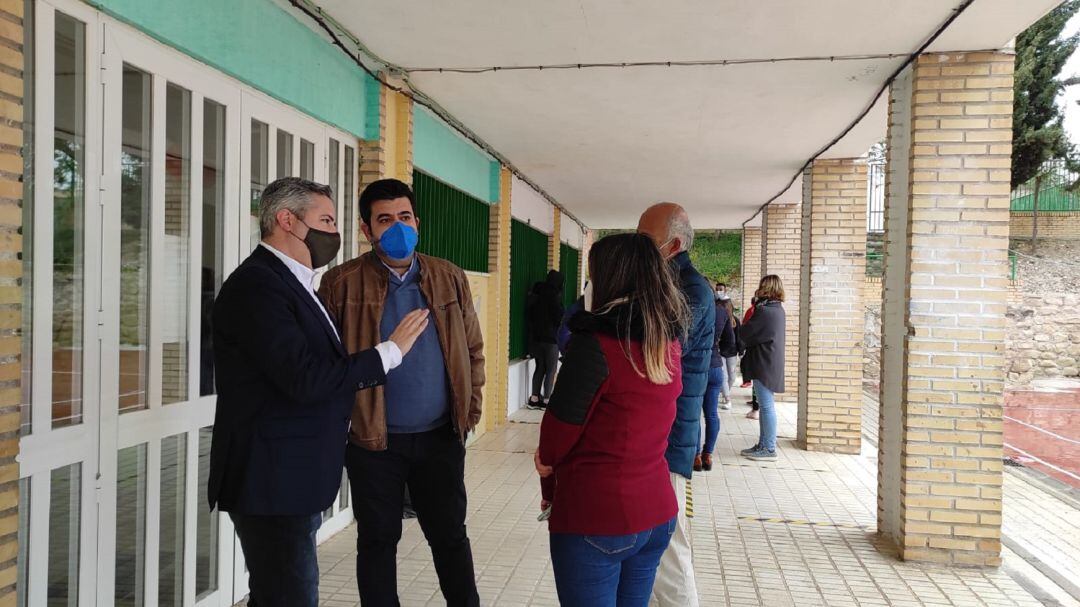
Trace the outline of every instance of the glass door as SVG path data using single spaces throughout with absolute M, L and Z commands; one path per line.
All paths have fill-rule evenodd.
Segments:
M 73 605 L 94 603 L 96 546 L 99 530 L 92 522 L 98 517 L 99 438 L 100 418 L 97 402 L 101 354 L 99 318 L 101 290 L 95 278 L 100 262 L 101 213 L 97 203 L 101 182 L 101 123 L 101 100 L 96 78 L 100 68 L 101 36 L 96 14 L 81 4 L 59 8 L 51 2 L 31 3 L 25 19 L 28 57 L 25 106 L 29 128 L 24 153 L 32 167 L 25 180 L 23 233 L 24 309 L 23 393 L 20 430 L 20 558 L 19 605 Z
M 205 490 L 215 401 L 208 311 L 228 269 L 235 267 L 235 229 L 229 225 L 229 191 L 237 192 L 238 141 L 228 133 L 238 133 L 239 91 L 222 77 L 122 26 L 106 23 L 103 81 L 105 95 L 101 258 L 100 473 L 101 477 L 97 593 L 99 604 L 136 607 L 154 605 L 231 604 L 231 592 L 218 592 L 229 584 L 218 576 L 229 531 L 221 516 L 208 512 Z

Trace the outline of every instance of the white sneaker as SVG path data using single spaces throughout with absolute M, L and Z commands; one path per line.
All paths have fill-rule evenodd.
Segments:
M 722 399 L 720 402 L 720 409 L 725 410 L 730 410 L 731 406 L 730 399 Z

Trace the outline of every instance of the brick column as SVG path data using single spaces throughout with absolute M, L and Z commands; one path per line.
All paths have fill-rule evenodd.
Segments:
M 799 333 L 800 321 L 799 308 L 801 248 L 802 205 L 797 204 L 779 205 L 775 204 L 768 206 L 763 213 L 761 275 L 777 274 L 783 283 L 786 296 L 784 305 L 786 317 L 785 370 L 785 393 L 776 396 L 778 400 L 794 402 L 798 395 Z
M 889 114 L 881 395 L 878 528 L 895 543 L 902 559 L 969 565 L 1000 565 L 1004 332 L 1007 295 L 1013 54 L 981 52 L 925 55 L 892 84 Z
M 741 304 L 743 314 L 750 307 L 752 298 L 761 279 L 762 241 L 762 230 L 758 227 L 744 227 L 743 231 L 742 246 L 741 283 L 742 299 Z
M 552 207 L 553 217 L 553 229 L 551 237 L 549 238 L 548 265 L 549 269 L 559 270 L 560 266 L 561 223 L 561 213 L 558 207 Z
M 22 98 L 23 76 L 23 2 L 16 0 L 1 0 L 0 5 L 0 19 L 5 25 L 0 30 L 4 51 L 0 56 L 0 64 L 6 84 L 0 106 L 0 555 L 0 596 L 14 604 L 18 547 L 19 505 L 19 466 L 16 460 L 19 448 L 22 352 L 22 262 L 20 257 L 23 247 L 21 232 L 23 213 L 23 113 Z
M 485 402 L 484 406 L 488 411 L 488 430 L 492 429 L 505 423 L 507 415 L 508 389 L 510 271 L 511 217 L 511 192 L 512 174 L 505 168 L 500 171 L 499 201 L 491 207 L 489 223 L 489 274 L 487 301 L 487 326 L 485 345 L 485 353 L 487 381 L 490 386 L 490 402 Z
M 412 161 L 412 101 L 407 97 L 380 86 L 378 99 L 379 125 L 379 136 L 377 140 L 360 140 L 358 153 L 359 173 L 357 197 L 372 182 L 386 178 L 396 178 L 408 184 L 412 183 L 413 166 Z M 371 246 L 361 232 L 357 237 L 360 254 L 370 251 Z
M 804 175 L 804 194 L 802 208 L 802 265 L 800 283 L 799 379 L 798 384 L 799 410 L 797 440 L 800 447 L 810 450 L 858 454 L 860 450 L 862 395 L 862 344 L 865 320 L 863 301 L 866 238 L 867 174 L 865 163 L 852 159 L 815 161 Z

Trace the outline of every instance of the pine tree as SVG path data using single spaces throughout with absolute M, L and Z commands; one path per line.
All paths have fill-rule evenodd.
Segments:
M 1066 24 L 1080 9 L 1080 0 L 1069 0 L 1054 9 L 1018 36 L 1016 43 L 1016 59 L 1014 81 L 1013 149 L 1012 154 L 1012 184 L 1014 188 L 1036 176 L 1045 162 L 1053 158 L 1072 159 L 1072 148 L 1063 129 L 1063 115 L 1055 100 L 1064 86 L 1058 77 L 1064 65 L 1080 43 L 1080 33 L 1066 38 L 1060 38 Z

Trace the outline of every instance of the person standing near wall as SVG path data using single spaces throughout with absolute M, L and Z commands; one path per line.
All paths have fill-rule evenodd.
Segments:
M 752 317 L 740 330 L 740 336 L 747 348 L 743 368 L 746 378 L 753 381 L 754 394 L 760 406 L 760 430 L 757 444 L 741 451 L 742 455 L 749 459 L 761 461 L 773 461 L 777 459 L 776 446 L 777 418 L 775 408 L 775 394 L 784 392 L 785 321 L 786 317 L 782 304 L 786 298 L 780 278 L 776 275 L 768 275 L 762 278 L 756 294 L 759 299 Z
M 551 395 L 558 363 L 559 352 L 557 342 L 557 335 L 563 315 L 562 297 L 563 293 L 563 274 L 556 270 L 550 270 L 545 281 L 537 281 L 530 291 L 526 306 L 526 317 L 528 332 L 528 350 L 536 365 L 532 378 L 532 388 L 527 407 L 531 409 L 543 409 Z
M 694 232 L 686 211 L 676 203 L 660 203 L 649 208 L 640 217 L 637 231 L 649 236 L 677 273 L 680 289 L 690 308 L 691 318 L 682 348 L 681 365 L 683 384 L 677 407 L 676 418 L 670 432 L 666 454 L 672 483 L 679 502 L 677 528 L 660 564 L 654 589 L 654 595 L 662 607 L 697 607 L 699 603 L 693 566 L 689 524 L 685 511 L 686 487 L 691 478 L 700 438 L 701 403 L 706 389 L 715 332 L 714 292 L 710 284 L 692 265 L 688 252 L 693 244 Z
M 357 581 L 361 603 L 366 607 L 398 606 L 396 550 L 402 531 L 403 498 L 406 487 L 432 554 L 442 593 L 448 605 L 459 607 L 479 606 L 471 546 L 466 530 L 465 438 L 480 422 L 484 367 L 483 340 L 465 271 L 448 261 L 415 252 L 420 220 L 415 214 L 413 190 L 400 180 L 386 179 L 371 183 L 359 196 L 361 228 L 374 250 L 330 270 L 322 280 L 320 293 L 341 325 L 342 338 L 350 352 L 377 341 L 397 319 L 415 309 L 430 309 L 433 323 L 419 336 L 412 357 L 387 376 L 385 388 L 360 393 L 354 403 L 346 460 L 357 527 Z

